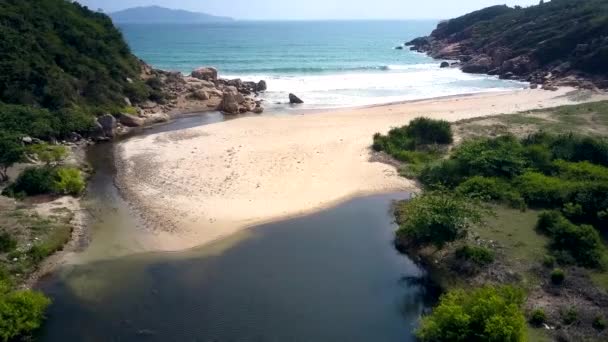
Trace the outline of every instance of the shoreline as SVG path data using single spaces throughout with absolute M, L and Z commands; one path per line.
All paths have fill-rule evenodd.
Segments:
M 253 116 L 208 125 L 132 138 L 118 144 L 116 184 L 131 206 L 139 212 L 158 236 L 149 251 L 179 251 L 202 245 L 256 225 L 308 214 L 358 196 L 395 191 L 416 191 L 416 183 L 399 176 L 393 166 L 370 160 L 371 136 L 378 131 L 385 132 L 388 128 L 405 124 L 411 119 L 421 115 L 446 119 L 450 121 L 550 107 L 577 102 L 567 98 L 581 93 L 571 88 L 562 88 L 558 91 L 524 90 L 460 95 L 322 112 L 313 115 Z M 603 99 L 606 95 L 588 96 L 587 101 Z

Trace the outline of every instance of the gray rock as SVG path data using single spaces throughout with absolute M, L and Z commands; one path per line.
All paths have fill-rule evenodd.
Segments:
M 398 50 L 402 50 L 405 48 L 402 46 L 396 46 L 395 49 Z
M 191 74 L 192 77 L 197 78 L 202 80 L 214 82 L 217 81 L 218 75 L 218 70 L 212 67 L 202 67 L 194 70 Z
M 266 91 L 267 89 L 267 85 L 266 81 L 262 80 L 261 80 L 257 83 L 256 90 L 257 91 Z
M 127 96 L 126 98 L 125 96 L 124 101 L 127 106 L 132 106 L 132 104 L 129 98 Z
M 119 116 L 119 122 L 123 125 L 129 127 L 139 127 L 143 125 L 144 125 L 145 121 L 143 118 L 138 117 L 125 113 L 121 113 Z
M 191 97 L 192 95 L 192 98 L 203 101 L 209 100 L 209 94 L 204 90 L 197 90 L 193 92 L 192 91 Z
M 486 73 L 491 70 L 492 66 L 492 61 L 490 57 L 481 55 L 465 63 L 462 67 L 462 71 L 468 73 Z
M 225 113 L 230 114 L 238 114 L 239 112 L 239 104 L 237 100 L 236 95 L 231 92 L 224 92 L 221 104 L 220 105 L 219 109 Z
M 147 116 L 144 118 L 145 124 L 154 124 L 159 123 L 166 122 L 170 120 L 170 118 L 167 114 L 160 112 L 158 113 L 151 114 Z
M 445 61 L 440 64 L 440 68 L 446 68 L 450 66 L 451 65 L 447 62 Z
M 292 93 L 290 93 L 289 96 L 289 100 L 291 104 L 301 104 L 305 102 L 301 100 L 301 99 L 294 94 Z
M 22 138 L 22 142 L 25 144 L 32 144 L 33 142 L 33 138 L 28 136 L 26 136 Z
M 115 117 L 109 114 L 105 114 L 105 115 L 99 117 L 97 120 L 101 127 L 104 135 L 108 137 L 114 137 L 116 131 L 117 125 L 117 121 Z

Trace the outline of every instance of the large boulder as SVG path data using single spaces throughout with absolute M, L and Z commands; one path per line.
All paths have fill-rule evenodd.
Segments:
M 440 64 L 440 68 L 446 68 L 450 66 L 451 65 L 447 62 L 445 61 Z
M 203 80 L 213 82 L 217 81 L 218 75 L 218 70 L 212 67 L 202 67 L 194 70 L 191 74 L 192 77 Z
M 230 114 L 237 114 L 240 112 L 239 109 L 239 104 L 236 95 L 231 92 L 224 92 L 221 104 L 219 109 L 225 113 Z
M 301 100 L 301 99 L 294 94 L 292 93 L 290 93 L 289 96 L 289 100 L 291 104 L 301 104 L 305 102 Z
M 117 121 L 115 117 L 109 114 L 107 114 L 100 116 L 97 120 L 97 121 L 102 130 L 103 134 L 104 135 L 108 137 L 114 137 L 114 136 L 116 132 L 117 125 Z
M 481 55 L 483 56 L 478 56 L 467 62 L 462 66 L 462 71 L 468 73 L 486 73 L 492 69 L 492 60 L 489 56 Z
M 267 89 L 267 85 L 266 81 L 262 80 L 261 80 L 257 83 L 256 90 L 257 91 L 266 91 Z
M 197 100 L 205 101 L 210 99 L 210 97 L 207 91 L 200 89 L 202 90 L 196 90 L 192 92 L 191 97 Z
M 160 112 L 158 113 L 151 114 L 145 117 L 145 124 L 153 124 L 166 122 L 170 120 L 170 116 L 164 113 Z
M 504 61 L 501 69 L 503 73 L 511 72 L 516 75 L 524 75 L 538 68 L 537 63 L 528 56 L 523 55 Z
M 119 116 L 119 122 L 123 125 L 129 127 L 138 127 L 144 125 L 145 121 L 143 118 L 138 117 L 125 113 L 121 113 Z

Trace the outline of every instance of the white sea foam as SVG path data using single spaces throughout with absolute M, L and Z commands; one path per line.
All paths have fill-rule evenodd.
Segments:
M 327 108 L 368 105 L 460 94 L 515 89 L 525 87 L 526 83 L 521 82 L 500 80 L 496 77 L 483 75 L 466 74 L 455 68 L 439 68 L 438 63 L 430 64 L 393 65 L 387 66 L 385 71 L 380 68 L 374 70 L 292 75 L 268 74 L 246 75 L 241 76 L 233 75 L 224 77 L 256 81 L 263 79 L 268 82 L 268 89 L 261 97 L 267 102 L 266 106 L 271 107 L 288 102 L 288 93 L 294 93 L 305 101 L 305 105 L 297 108 Z

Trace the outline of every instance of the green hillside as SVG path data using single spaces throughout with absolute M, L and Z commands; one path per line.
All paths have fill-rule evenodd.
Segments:
M 118 110 L 126 106 L 125 95 L 135 102 L 144 101 L 149 95 L 149 89 L 140 79 L 140 62 L 130 51 L 119 30 L 114 27 L 109 17 L 104 14 L 95 12 L 79 4 L 64 0 L 0 0 L 0 130 L 9 130 L 13 133 L 31 134 L 42 138 L 65 134 L 72 130 L 84 131 L 92 124 L 94 115 Z

